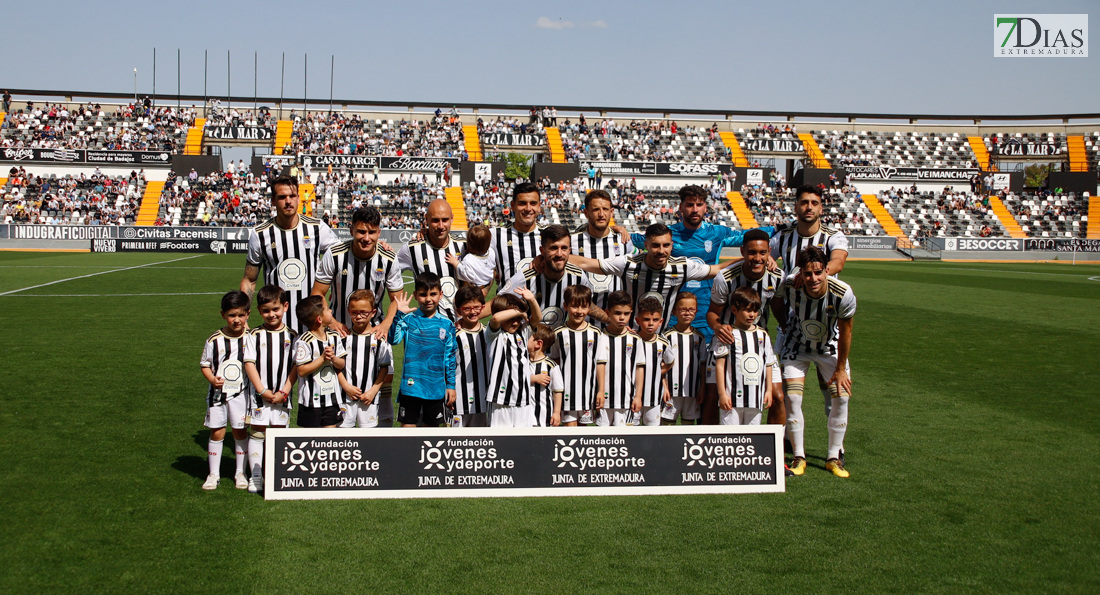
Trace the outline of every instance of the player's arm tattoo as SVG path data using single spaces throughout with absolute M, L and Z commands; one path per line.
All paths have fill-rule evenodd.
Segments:
M 259 267 L 250 263 L 246 263 L 244 274 L 241 281 L 240 290 L 247 294 L 251 300 L 254 296 L 256 285 L 260 270 Z

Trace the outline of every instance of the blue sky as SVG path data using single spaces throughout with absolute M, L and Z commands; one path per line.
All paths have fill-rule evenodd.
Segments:
M 157 92 L 164 97 L 176 93 L 176 50 L 182 53 L 182 92 L 203 93 L 203 50 L 209 50 L 209 93 L 226 93 L 226 53 L 231 51 L 233 95 L 253 94 L 253 52 L 258 52 L 259 95 L 279 95 L 281 55 L 286 52 L 286 96 L 303 95 L 303 54 L 309 54 L 309 96 L 328 98 L 330 56 L 335 55 L 335 97 L 352 99 L 680 108 L 892 113 L 1047 114 L 1100 111 L 1100 48 L 1084 59 L 1000 59 L 992 57 L 992 20 L 995 13 L 1095 13 L 1099 3 L 1078 1 L 826 2 L 493 2 L 407 2 L 100 2 L 8 3 L 3 10 L 6 53 L 0 64 L 0 87 L 131 92 L 135 66 L 141 95 L 152 90 L 152 50 L 157 47 Z

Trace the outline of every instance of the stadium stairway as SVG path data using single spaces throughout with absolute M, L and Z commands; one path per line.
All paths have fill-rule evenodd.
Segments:
M 300 213 L 310 216 L 314 215 L 314 204 L 317 199 L 316 188 L 314 184 L 310 183 L 299 183 Z
M 1003 203 L 1000 198 L 991 194 L 988 198 L 991 209 L 998 218 L 1009 234 L 1013 238 L 1026 238 L 1027 236 L 1020 225 Z
M 1088 158 L 1083 136 L 1067 136 L 1067 144 L 1069 155 L 1069 164 L 1071 172 L 1088 172 Z
M 154 225 L 160 211 L 159 207 L 160 199 L 165 183 L 164 181 L 150 181 L 146 184 L 136 221 L 136 225 L 141 225 L 150 226 Z
M 468 224 L 463 195 L 461 187 L 447 187 L 444 191 L 445 199 L 451 207 L 453 213 L 452 226 L 452 230 L 460 231 L 464 231 L 468 229 Z
M 741 193 L 737 191 L 726 192 L 727 198 L 732 209 L 740 224 L 743 229 L 750 229 L 759 227 L 759 224 L 744 199 Z
M 968 136 L 967 138 L 970 146 L 975 156 L 977 163 L 982 171 L 997 171 L 990 158 L 990 156 L 983 139 L 978 136 Z
M 547 141 L 547 145 L 550 152 L 552 163 L 566 163 L 564 149 L 561 140 L 560 130 L 556 127 L 547 127 L 545 130 Z
M 900 240 L 907 238 L 904 232 L 874 194 L 864 194 L 861 198 L 868 209 L 876 219 L 884 231 L 889 235 Z
M 184 151 L 183 155 L 201 155 L 205 122 L 206 118 L 196 118 L 192 127 L 188 129 Z
M 482 153 L 477 125 L 463 125 L 463 129 L 464 147 L 469 157 L 469 161 L 483 161 Z
M 824 155 L 820 148 L 817 144 L 811 133 L 799 133 L 798 136 L 803 143 L 808 158 L 813 167 L 819 169 L 830 169 L 831 165 Z
M 1100 196 L 1093 196 L 1089 198 L 1088 211 L 1086 226 L 1086 239 L 1100 239 Z
M 278 155 L 282 155 L 285 146 L 291 142 L 293 131 L 293 122 L 290 120 L 278 120 L 274 141 L 273 154 Z
M 723 143 L 730 153 L 731 160 L 735 167 L 748 167 L 749 163 L 742 150 L 739 141 L 734 133 L 730 131 L 720 131 L 719 135 Z

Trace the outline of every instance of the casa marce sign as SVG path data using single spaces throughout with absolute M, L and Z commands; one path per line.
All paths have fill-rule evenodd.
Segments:
M 303 166 L 308 166 L 312 168 L 322 168 L 330 166 L 337 168 L 344 167 L 351 169 L 372 170 L 376 167 L 380 170 L 387 171 L 442 171 L 448 166 L 454 171 L 461 161 L 457 158 L 394 156 L 350 155 L 335 155 L 299 154 L 298 163 Z

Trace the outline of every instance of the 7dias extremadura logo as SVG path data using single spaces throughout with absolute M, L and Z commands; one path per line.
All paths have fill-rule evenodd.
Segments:
M 994 57 L 1088 57 L 1088 14 L 1029 14 L 1023 15 L 995 14 L 994 19 Z

